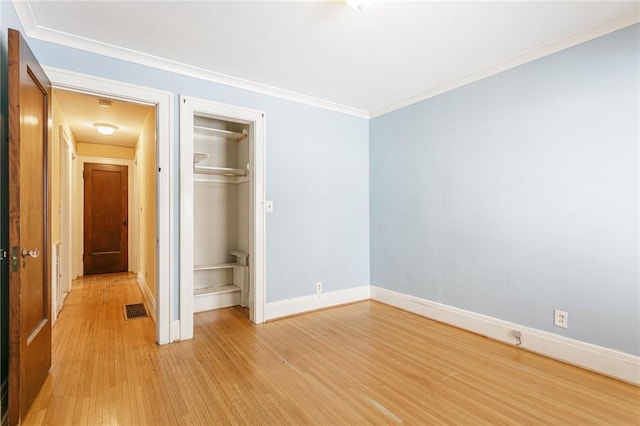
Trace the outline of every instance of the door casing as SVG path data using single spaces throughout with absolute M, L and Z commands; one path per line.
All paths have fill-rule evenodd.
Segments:
M 58 130 L 59 134 L 60 148 L 60 223 L 61 227 L 60 236 L 60 240 L 62 244 L 60 280 L 60 288 L 58 288 L 52 293 L 56 298 L 55 306 L 57 311 L 53 314 L 54 320 L 64 303 L 64 295 L 71 290 L 71 282 L 74 277 L 72 272 L 73 260 L 73 242 L 71 229 L 72 219 L 71 200 L 73 199 L 72 190 L 73 161 L 75 154 L 69 136 L 62 126 Z
M 193 128 L 194 114 L 199 113 L 220 119 L 249 125 L 250 139 L 249 157 L 251 179 L 249 185 L 249 210 L 250 222 L 249 226 L 250 248 L 249 277 L 252 297 L 249 303 L 250 320 L 254 323 L 259 324 L 265 322 L 266 274 L 266 233 L 264 204 L 265 198 L 265 114 L 261 111 L 185 96 L 180 96 L 180 158 L 181 186 L 180 197 L 181 218 L 180 239 L 181 291 L 180 295 L 181 321 L 181 335 L 193 337 L 193 225 Z
M 175 148 L 173 141 L 173 94 L 168 92 L 55 68 L 43 67 L 54 89 L 67 90 L 95 96 L 99 96 L 156 106 L 156 150 L 158 171 L 157 176 L 157 235 L 158 241 L 156 281 L 156 342 L 160 345 L 183 339 L 180 333 L 180 323 L 184 314 L 176 309 L 178 293 L 176 285 L 178 272 L 173 230 L 178 226 L 173 214 L 174 194 L 174 183 L 172 167 Z

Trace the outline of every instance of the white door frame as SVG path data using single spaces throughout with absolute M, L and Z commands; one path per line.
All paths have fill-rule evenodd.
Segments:
M 156 340 L 158 344 L 165 344 L 181 339 L 179 321 L 174 320 L 177 316 L 174 309 L 175 289 L 175 280 L 173 276 L 176 266 L 174 259 L 173 228 L 174 183 L 172 166 L 174 153 L 173 134 L 173 94 L 168 92 L 55 68 L 43 67 L 52 84 L 53 88 L 118 99 L 156 106 L 156 146 L 158 171 L 157 176 L 157 235 L 158 241 L 156 281 Z M 181 311 L 180 320 L 185 315 Z
M 60 237 L 62 252 L 60 255 L 61 261 L 59 275 L 61 276 L 60 283 L 60 288 L 56 288 L 54 293 L 56 296 L 56 307 L 55 318 L 63 305 L 64 301 L 63 293 L 67 293 L 71 290 L 71 286 L 73 265 L 73 239 L 72 226 L 73 222 L 72 202 L 73 196 L 72 192 L 73 186 L 73 159 L 75 156 L 74 148 L 70 138 L 63 126 L 59 126 L 60 178 L 60 208 L 59 212 L 60 224 Z
M 250 258 L 249 267 L 250 293 L 253 297 L 249 300 L 250 320 L 257 324 L 264 323 L 264 317 L 266 282 L 265 213 L 264 205 L 265 193 L 265 116 L 263 112 L 186 96 L 180 96 L 180 218 L 180 282 L 180 304 L 181 320 L 181 335 L 184 339 L 193 337 L 193 252 L 194 248 L 193 225 L 193 135 L 194 113 L 200 113 L 226 120 L 250 124 L 251 140 L 249 157 L 250 173 Z

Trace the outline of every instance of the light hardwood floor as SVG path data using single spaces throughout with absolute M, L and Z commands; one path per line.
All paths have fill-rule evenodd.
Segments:
M 143 301 L 132 274 L 118 274 L 77 280 L 53 332 L 53 364 L 50 375 L 25 420 L 24 425 L 177 425 L 278 424 L 358 425 L 367 424 L 445 424 L 478 425 L 483 424 L 640 425 L 640 388 L 536 355 L 375 302 L 363 302 L 254 326 L 248 321 L 246 309 L 230 308 L 195 315 L 195 339 L 160 347 L 154 344 L 154 327 L 150 318 L 124 321 L 123 304 Z

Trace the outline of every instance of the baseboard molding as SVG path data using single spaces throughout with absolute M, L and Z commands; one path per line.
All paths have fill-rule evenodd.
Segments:
M 358 287 L 313 295 L 300 297 L 274 302 L 266 303 L 265 308 L 265 320 L 267 321 L 303 313 L 316 310 L 369 299 L 370 297 L 370 286 L 361 286 Z
M 371 285 L 371 299 L 447 324 L 479 334 L 508 344 L 515 345 L 517 340 L 514 334 L 514 329 L 521 333 L 521 348 L 555 359 L 609 376 L 635 385 L 640 386 L 640 357 L 535 329 L 432 301 L 377 287 Z
M 137 272 L 137 281 L 141 290 L 147 306 L 149 308 L 150 314 L 154 322 L 156 322 L 156 302 L 155 298 L 151 293 L 144 277 L 141 272 Z
M 193 299 L 193 312 L 196 313 L 240 305 L 241 299 L 240 293 L 238 290 L 234 292 L 228 292 L 196 295 Z

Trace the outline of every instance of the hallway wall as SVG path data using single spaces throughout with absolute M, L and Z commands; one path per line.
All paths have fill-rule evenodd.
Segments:
M 77 143 L 77 152 L 79 156 L 98 157 L 120 159 L 133 160 L 135 155 L 135 149 L 127 147 L 92 143 L 82 141 Z
M 146 118 L 141 131 L 136 148 L 138 195 L 139 204 L 138 209 L 139 220 L 138 225 L 139 257 L 138 277 L 146 287 L 148 292 L 155 302 L 156 294 L 156 240 L 157 236 L 156 227 L 157 204 L 156 197 L 156 128 L 155 109 L 151 109 Z

